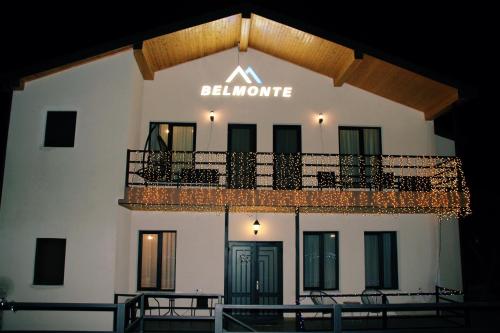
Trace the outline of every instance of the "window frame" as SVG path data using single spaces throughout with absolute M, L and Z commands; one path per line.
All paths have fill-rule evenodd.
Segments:
M 43 134 L 42 139 L 41 148 L 53 149 L 54 148 L 74 148 L 76 147 L 76 143 L 78 114 L 78 110 L 74 109 L 68 109 L 49 109 L 45 111 L 45 118 Z M 73 141 L 71 146 L 65 145 L 66 146 L 57 145 L 59 146 L 51 145 L 47 145 L 47 128 L 49 118 L 49 114 L 55 114 L 58 113 L 74 113 L 75 115 L 74 127 L 73 134 Z
M 177 230 L 139 230 L 138 241 L 138 253 L 137 280 L 137 291 L 175 291 L 176 287 L 176 276 L 177 268 L 176 270 L 177 258 Z M 156 234 L 158 238 L 157 253 L 157 268 L 156 272 L 157 276 L 156 283 L 156 287 L 141 287 L 142 265 L 142 253 L 143 235 L 145 234 Z M 162 260 L 163 252 L 162 254 L 163 240 L 163 233 L 174 233 L 175 237 L 175 246 L 174 269 L 174 284 L 173 289 L 161 289 L 161 268 Z
M 367 286 L 366 279 L 366 261 L 367 259 L 365 254 L 365 288 L 368 289 L 391 290 L 395 290 L 399 289 L 399 272 L 397 244 L 397 231 L 364 231 L 363 244 L 365 248 L 365 239 L 366 235 L 376 235 L 378 244 L 379 280 L 379 286 Z M 383 244 L 383 234 L 391 234 L 391 259 L 392 263 L 391 270 L 392 277 L 391 284 L 388 288 L 383 286 L 384 277 L 384 267 Z M 364 253 L 366 251 L 364 248 Z
M 157 121 L 151 121 L 150 120 L 149 125 L 148 133 L 151 133 L 152 127 L 157 124 L 160 125 L 167 125 L 168 127 L 167 144 L 166 142 L 168 151 L 172 151 L 173 131 L 173 126 L 193 127 L 193 152 L 197 151 L 196 150 L 196 141 L 197 127 L 197 123 L 187 122 L 179 122 Z
M 340 286 L 339 275 L 340 262 L 339 247 L 339 231 L 303 231 L 302 256 L 303 261 L 302 272 L 302 286 L 304 291 L 309 290 L 329 290 L 334 291 L 339 290 Z M 320 258 L 320 263 L 324 263 L 324 239 L 322 236 L 325 234 L 335 234 L 336 242 L 335 250 L 337 259 L 336 262 L 336 284 L 335 288 L 324 288 L 324 264 L 320 264 L 320 287 L 306 287 L 305 282 L 306 268 L 305 259 L 305 239 L 307 235 L 319 235 L 320 242 L 319 246 Z
M 35 243 L 35 252 L 33 274 L 33 285 L 40 286 L 64 286 L 65 275 L 66 265 L 66 252 L 67 238 L 41 237 L 37 237 Z M 42 279 L 37 275 L 41 274 L 40 272 L 41 268 L 39 265 L 43 262 L 40 262 L 41 258 L 41 252 L 39 246 L 41 240 L 45 241 L 50 240 L 55 241 L 53 240 L 64 242 L 64 251 L 62 255 L 62 275 L 60 283 L 53 283 L 41 281 Z
M 359 139 L 359 147 L 361 152 L 360 155 L 365 156 L 376 156 L 383 155 L 383 153 L 382 146 L 383 148 L 382 139 L 382 127 L 380 126 L 338 126 L 338 143 L 339 153 L 340 155 L 341 136 L 340 134 L 341 130 L 354 130 L 358 131 Z M 364 144 L 364 137 L 363 130 L 365 129 L 378 129 L 379 133 L 379 148 L 380 154 L 374 155 L 368 155 L 364 154 L 365 149 Z

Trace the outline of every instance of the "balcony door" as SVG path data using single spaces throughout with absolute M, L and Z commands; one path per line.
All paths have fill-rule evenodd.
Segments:
M 240 188 L 247 189 L 256 187 L 256 167 L 257 163 L 256 154 L 256 125 L 250 124 L 228 124 L 228 147 L 227 170 L 227 180 L 228 188 Z
M 271 305 L 282 304 L 283 300 L 283 294 L 282 279 L 283 275 L 282 268 L 282 242 L 229 242 L 229 252 L 227 284 L 227 288 L 228 294 L 225 298 L 229 304 L 250 304 Z
M 183 169 L 190 169 L 194 168 L 194 158 L 193 153 L 195 149 L 196 128 L 196 124 L 192 123 L 164 123 L 152 122 L 150 125 L 150 144 L 149 149 L 152 151 L 159 151 L 166 154 L 159 156 L 166 156 L 165 161 L 169 174 L 167 177 L 168 180 L 178 180 L 181 174 Z
M 298 125 L 273 125 L 273 150 L 274 154 L 273 163 L 273 189 L 285 189 L 289 190 L 294 189 L 300 189 L 302 182 L 302 169 L 301 146 L 301 127 Z
M 375 175 L 381 171 L 381 155 L 382 151 L 381 144 L 381 132 L 380 128 L 368 127 L 339 127 L 339 151 L 341 155 L 340 160 L 340 168 L 341 178 L 344 186 L 354 188 L 363 187 L 372 187 Z

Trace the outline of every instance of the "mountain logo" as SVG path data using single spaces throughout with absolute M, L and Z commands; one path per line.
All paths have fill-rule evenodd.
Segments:
M 253 83 L 249 76 L 251 76 L 255 82 L 261 85 L 262 81 L 259 77 L 255 72 L 251 66 L 248 66 L 245 72 L 239 64 L 234 71 L 228 77 L 225 82 L 227 83 L 231 83 L 235 77 L 239 74 L 247 84 L 251 84 Z

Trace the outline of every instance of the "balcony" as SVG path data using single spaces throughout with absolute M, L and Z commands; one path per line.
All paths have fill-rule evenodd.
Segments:
M 470 213 L 468 192 L 459 158 L 443 156 L 376 155 L 368 156 L 305 153 L 295 154 L 206 152 L 156 152 L 141 150 L 128 150 L 124 198 L 118 204 L 134 210 L 222 211 L 227 207 L 232 211 L 244 211 L 292 212 L 297 209 L 307 213 L 434 213 L 444 216 L 463 216 Z

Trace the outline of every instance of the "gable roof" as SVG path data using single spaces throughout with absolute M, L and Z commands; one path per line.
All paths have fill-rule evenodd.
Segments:
M 20 79 L 20 88 L 25 82 L 133 47 L 137 62 L 145 79 L 154 79 L 154 72 L 185 62 L 222 51 L 239 45 L 242 52 L 250 47 L 332 78 L 332 88 L 347 83 L 423 112 L 427 120 L 434 119 L 460 99 L 458 88 L 447 82 L 441 82 L 431 78 L 420 71 L 383 56 L 353 42 L 344 40 L 310 28 L 258 8 L 236 7 L 212 13 L 193 20 L 178 22 L 135 37 L 102 46 L 81 54 L 81 58 L 68 58 L 62 65 L 50 67 L 24 75 Z

